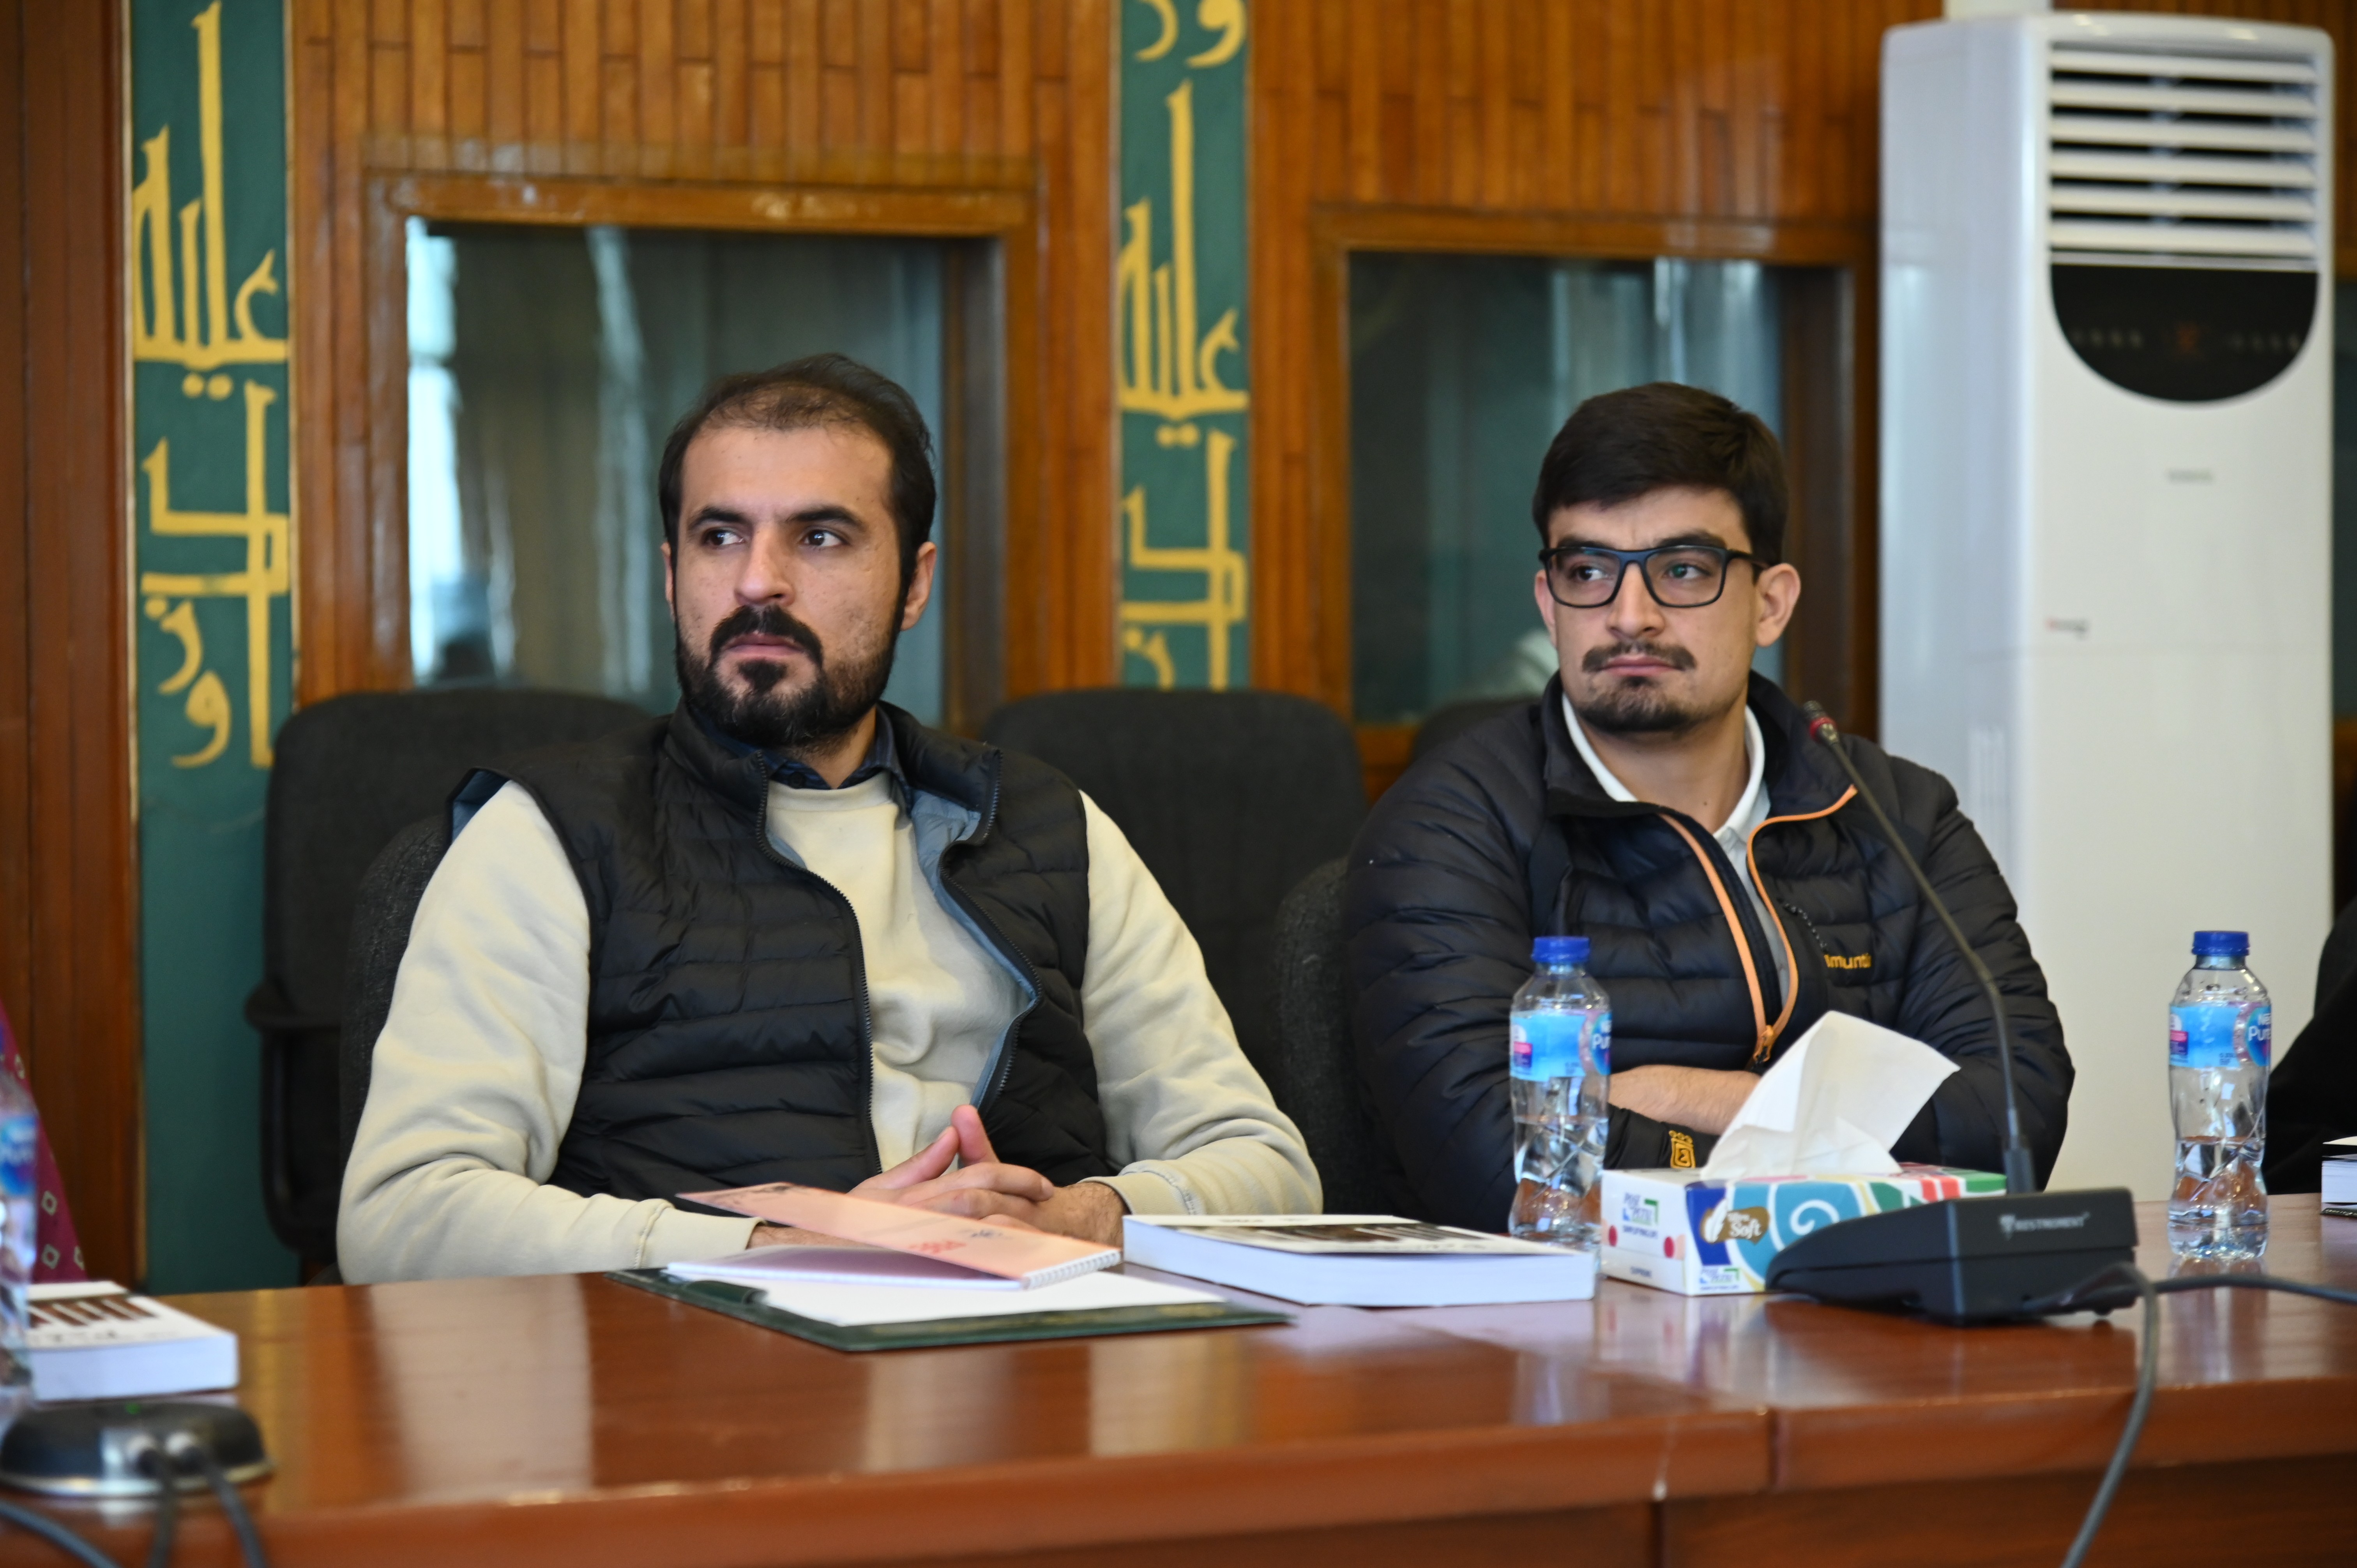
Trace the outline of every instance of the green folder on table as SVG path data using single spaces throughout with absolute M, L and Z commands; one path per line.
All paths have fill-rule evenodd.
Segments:
M 1220 1300 L 1009 1313 L 999 1311 L 988 1316 L 950 1316 L 919 1320 L 845 1325 L 799 1315 L 770 1305 L 764 1288 L 716 1280 L 681 1280 L 658 1268 L 610 1272 L 606 1279 L 840 1350 L 852 1352 L 1157 1332 L 1196 1328 L 1290 1324 L 1290 1316 Z M 943 1306 L 953 1305 L 964 1292 L 942 1291 Z M 1053 1297 L 1055 1286 L 1039 1292 L 1043 1298 Z

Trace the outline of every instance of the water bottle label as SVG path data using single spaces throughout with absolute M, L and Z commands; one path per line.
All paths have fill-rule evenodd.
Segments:
M 1610 1014 L 1535 1012 L 1513 1015 L 1510 1023 L 1512 1078 L 1533 1081 L 1583 1076 L 1587 1070 L 1609 1074 Z M 1582 1063 L 1581 1035 L 1592 1020 L 1592 1028 L 1586 1029 L 1589 1036 L 1588 1063 Z
M 2201 1069 L 2230 1069 L 2244 1066 L 2271 1066 L 2272 1006 L 2262 1005 L 2251 1011 L 2244 1035 L 2243 1051 L 2238 1053 L 2236 1041 L 2237 1025 L 2243 1021 L 2242 1009 L 2223 1005 L 2172 1006 L 2169 1034 L 2169 1058 L 2171 1066 Z
M 21 1114 L 0 1119 L 0 1199 L 30 1200 L 35 1195 L 38 1141 L 38 1118 Z

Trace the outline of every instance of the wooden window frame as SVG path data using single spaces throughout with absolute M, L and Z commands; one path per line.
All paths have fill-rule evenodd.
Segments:
M 1349 272 L 1354 251 L 1620 260 L 1750 260 L 1791 270 L 1800 284 L 1785 310 L 1786 444 L 1794 476 L 1794 508 L 1785 552 L 1808 585 L 1787 644 L 1786 688 L 1818 699 L 1858 734 L 1876 732 L 1878 634 L 1874 521 L 1877 383 L 1873 372 L 1877 231 L 1871 223 L 1640 219 L 1323 206 L 1310 213 L 1309 503 L 1296 559 L 1307 565 L 1306 580 L 1290 584 L 1262 571 L 1264 602 L 1255 617 L 1255 669 L 1288 671 L 1286 684 L 1352 714 Z M 1370 796 L 1379 794 L 1409 763 L 1415 725 L 1356 725 Z M 1790 353 L 1797 334 L 1831 331 L 1825 353 Z
M 1009 413 L 1038 406 L 1037 216 L 1029 193 L 1005 189 L 866 189 L 620 184 L 597 180 L 436 174 L 378 174 L 367 183 L 369 418 L 364 548 L 375 565 L 369 579 L 370 624 L 403 651 L 408 645 L 406 223 L 410 220 L 581 228 L 597 225 L 715 232 L 887 237 L 946 241 L 943 428 L 935 435 L 942 466 L 936 533 L 952 551 L 944 644 L 944 719 L 949 728 L 972 735 L 1005 696 L 1006 574 L 1026 542 L 1010 538 L 1006 520 L 1037 515 L 1039 452 L 1023 445 L 1041 422 Z

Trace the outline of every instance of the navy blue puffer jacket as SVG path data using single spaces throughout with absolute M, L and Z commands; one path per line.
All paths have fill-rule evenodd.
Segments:
M 1607 797 L 1570 740 L 1556 683 L 1536 703 L 1471 729 L 1418 762 L 1376 806 L 1355 843 L 1344 898 L 1360 1069 L 1374 1117 L 1394 1153 L 1394 1197 L 1408 1214 L 1482 1229 L 1503 1229 L 1512 1191 L 1506 1039 L 1510 997 L 1529 975 L 1534 934 L 1584 934 L 1613 1004 L 1615 1070 L 1655 1063 L 1760 1071 L 1829 1009 L 1861 1016 L 1926 1043 L 1959 1063 L 1893 1150 L 1897 1158 L 1998 1170 L 2003 1121 L 2000 1073 L 1987 1001 L 1835 760 L 1807 738 L 1802 713 L 1774 684 L 1754 675 L 1749 699 L 1765 740 L 1770 816 L 1750 840 L 1753 873 L 1781 929 L 1765 932 L 1713 832 L 1677 811 Z M 2072 1073 L 2057 1016 L 2001 874 L 1943 777 L 1851 737 L 1851 756 L 2005 992 L 2025 1134 L 2043 1181 L 2061 1145 Z M 1619 1168 L 1672 1165 L 1672 1129 L 1616 1109 L 1607 1162 Z M 1780 994 L 1775 946 L 1788 943 L 1794 985 Z

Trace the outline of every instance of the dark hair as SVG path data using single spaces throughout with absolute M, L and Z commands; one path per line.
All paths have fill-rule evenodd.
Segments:
M 665 445 L 658 477 L 659 502 L 665 539 L 676 552 L 684 455 L 694 438 L 711 426 L 786 431 L 832 424 L 862 428 L 877 438 L 889 454 L 891 471 L 888 502 L 899 536 L 903 594 L 912 579 L 917 553 L 931 533 L 937 499 L 931 439 L 924 420 L 906 391 L 883 375 L 839 353 L 824 353 L 762 371 L 727 375 L 714 381 L 675 425 Z
M 1790 500 L 1781 446 L 1763 422 L 1723 396 L 1695 387 L 1663 381 L 1598 394 L 1580 403 L 1555 437 L 1543 461 L 1533 501 L 1533 517 L 1544 545 L 1553 513 L 1585 503 L 1610 507 L 1662 489 L 1685 487 L 1724 491 L 1733 498 L 1741 513 L 1752 554 L 1769 565 L 1780 562 Z

